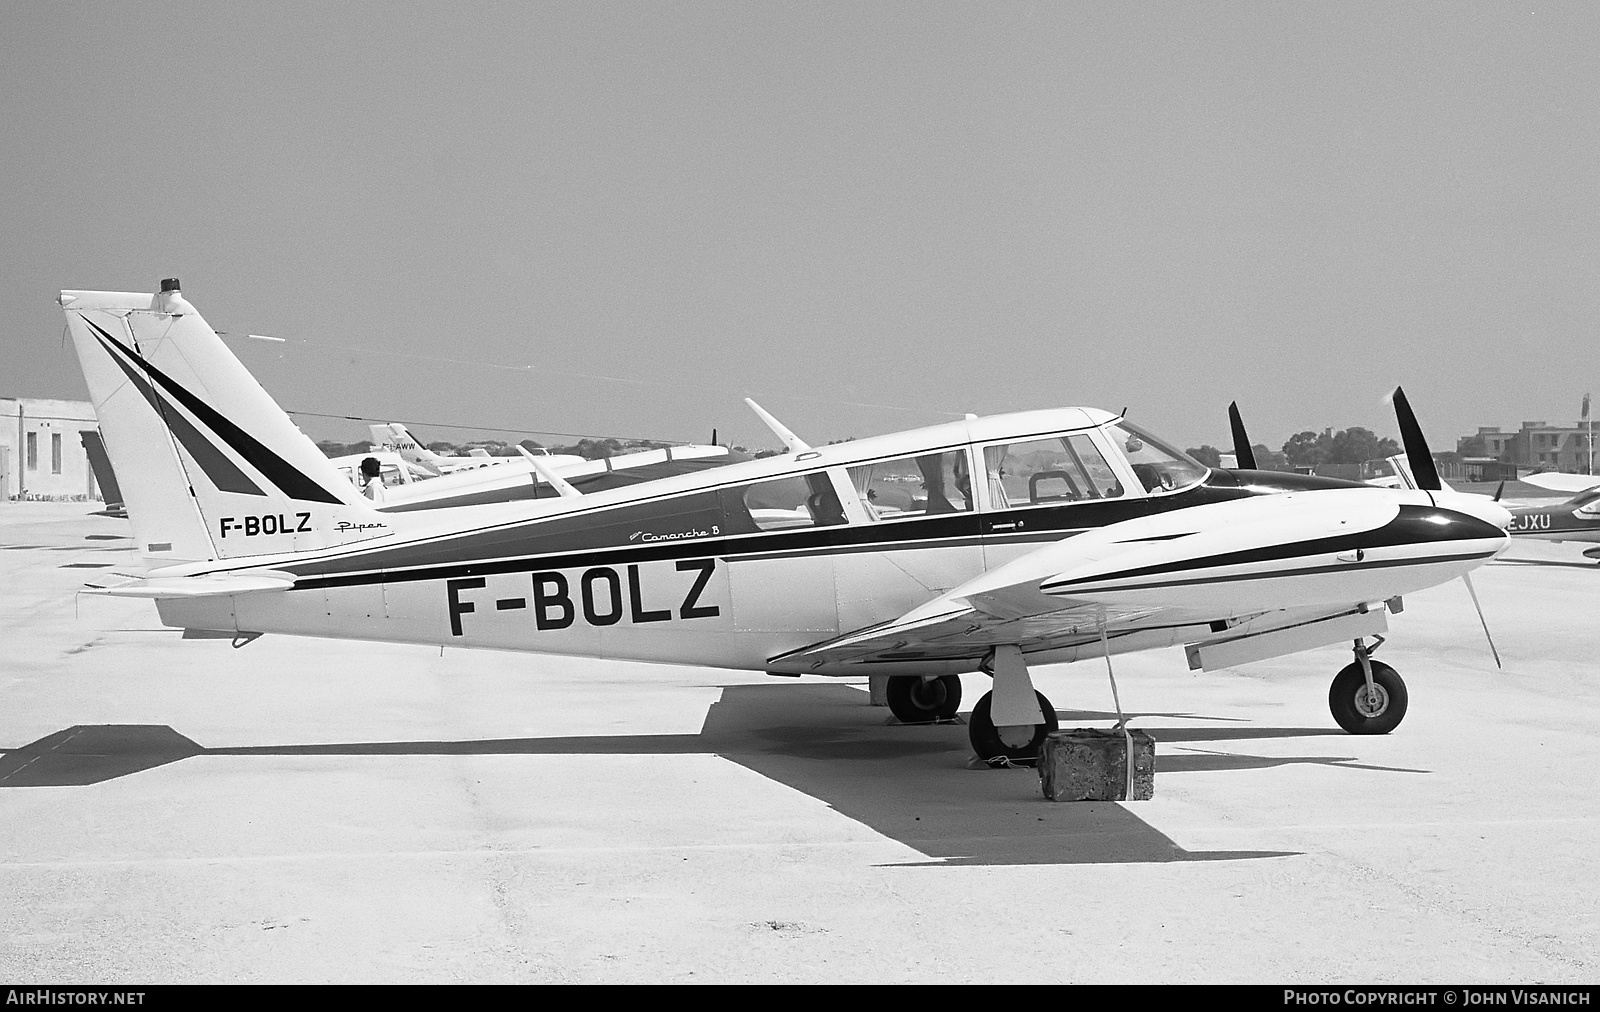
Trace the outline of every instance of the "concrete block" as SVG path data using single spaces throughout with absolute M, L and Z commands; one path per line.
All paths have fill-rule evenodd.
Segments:
M 1126 740 L 1120 731 L 1079 728 L 1052 732 L 1046 737 L 1037 766 L 1043 795 L 1051 801 L 1126 800 Z M 1132 730 L 1134 761 L 1133 800 L 1150 800 L 1153 796 L 1155 761 L 1155 741 L 1142 730 Z

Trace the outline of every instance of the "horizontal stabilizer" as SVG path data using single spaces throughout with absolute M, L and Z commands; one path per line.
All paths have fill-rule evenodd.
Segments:
M 295 581 L 294 575 L 286 572 L 264 570 L 249 574 L 216 574 L 186 577 L 133 578 L 120 583 L 102 587 L 91 586 L 83 592 L 100 596 L 148 599 L 190 599 L 234 596 L 244 594 L 279 592 L 291 589 Z

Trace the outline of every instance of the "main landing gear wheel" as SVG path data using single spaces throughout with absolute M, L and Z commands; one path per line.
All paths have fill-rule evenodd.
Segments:
M 1354 662 L 1344 668 L 1336 675 L 1329 692 L 1329 706 L 1335 721 L 1350 734 L 1386 734 L 1400 724 L 1407 710 L 1408 696 L 1404 682 L 1393 668 L 1381 662 L 1369 659 L 1372 674 L 1373 690 L 1370 694 L 1360 661 Z
M 978 758 L 992 765 L 1032 765 L 1039 756 L 1046 736 L 1059 727 L 1058 719 L 1051 702 L 1041 693 L 1035 692 L 1044 720 L 1042 724 L 1007 727 L 995 727 L 990 715 L 993 694 L 989 691 L 979 700 L 969 718 L 969 739 Z
M 889 679 L 886 693 L 888 705 L 895 718 L 906 724 L 925 723 L 952 719 L 957 715 L 962 693 L 962 684 L 959 676 L 949 675 L 932 678 L 917 676 L 894 676 Z

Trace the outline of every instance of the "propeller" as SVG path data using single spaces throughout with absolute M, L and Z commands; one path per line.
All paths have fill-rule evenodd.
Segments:
M 1235 400 L 1229 407 L 1229 417 L 1237 468 L 1252 470 L 1257 469 L 1257 463 Z
M 1409 466 L 1416 483 L 1417 488 L 1431 492 L 1443 490 L 1440 478 L 1420 426 L 1403 392 L 1403 388 L 1396 386 L 1393 396 L 1393 403 Z
M 1401 387 L 1396 386 L 1393 396 L 1393 402 L 1408 463 L 1417 488 L 1431 493 L 1442 491 L 1442 482 L 1420 426 Z M 1467 588 L 1497 666 L 1503 668 L 1474 587 L 1468 574 L 1463 574 L 1462 579 Z M 1495 495 L 1497 501 L 1505 483 Z
M 1498 486 L 1494 495 L 1492 501 L 1497 503 L 1501 500 L 1505 487 L 1505 481 L 1501 481 Z

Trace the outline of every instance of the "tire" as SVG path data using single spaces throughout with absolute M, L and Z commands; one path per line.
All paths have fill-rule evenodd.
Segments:
M 952 719 L 957 715 L 962 693 L 960 676 L 948 675 L 929 680 L 919 676 L 894 676 L 889 679 L 886 693 L 888 704 L 894 717 L 906 724 L 926 723 Z
M 1360 662 L 1354 662 L 1342 669 L 1335 677 L 1329 691 L 1329 706 L 1334 719 L 1344 730 L 1352 734 L 1386 734 L 1400 724 L 1408 708 L 1408 695 L 1404 682 L 1393 668 L 1381 662 L 1369 660 L 1374 684 L 1380 698 L 1376 708 L 1368 705 L 1366 680 Z
M 993 765 L 1009 764 L 1031 766 L 1038 759 L 1046 736 L 1060 726 L 1051 702 L 1041 693 L 1035 692 L 1045 723 L 1036 725 L 1031 740 L 1024 745 L 1007 744 L 990 718 L 992 691 L 985 694 L 976 704 L 968 721 L 969 739 L 978 758 Z

